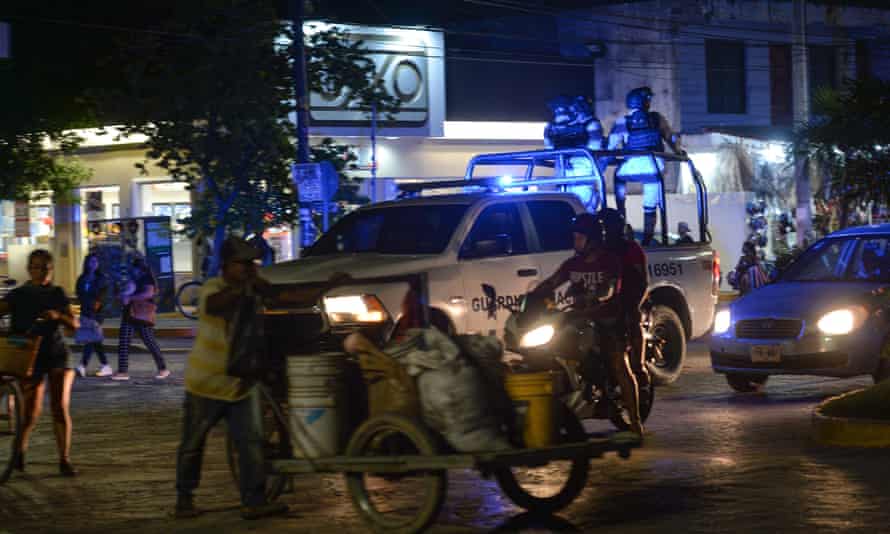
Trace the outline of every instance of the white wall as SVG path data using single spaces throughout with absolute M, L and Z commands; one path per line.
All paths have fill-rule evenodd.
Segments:
M 740 256 L 742 244 L 747 237 L 748 231 L 746 224 L 746 203 L 753 198 L 751 193 L 739 192 L 737 193 L 722 193 L 709 195 L 709 229 L 712 236 L 712 246 L 719 254 L 723 276 L 722 290 L 730 290 L 727 280 L 727 275 L 734 267 Z M 670 232 L 676 233 L 677 223 L 683 221 L 688 222 L 694 236 L 698 238 L 698 221 L 696 195 L 684 195 L 668 194 L 667 199 L 667 215 Z M 642 229 L 642 195 L 629 195 L 627 199 L 627 208 L 628 220 L 635 229 Z

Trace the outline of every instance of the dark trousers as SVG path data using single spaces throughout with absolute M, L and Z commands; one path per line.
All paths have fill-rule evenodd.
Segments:
M 100 362 L 103 366 L 109 364 L 105 353 L 102 341 L 97 343 L 88 343 L 83 346 L 82 364 L 85 369 L 88 365 L 93 351 L 95 351 Z
M 187 392 L 185 397 L 182 439 L 178 452 L 176 490 L 181 495 L 190 495 L 199 486 L 205 442 L 209 431 L 222 419 L 226 420 L 229 435 L 236 447 L 238 454 L 241 501 L 244 506 L 257 506 L 265 504 L 265 471 L 263 449 L 262 419 L 258 391 L 254 388 L 248 397 L 239 401 L 230 402 L 201 397 Z
M 134 332 L 138 332 L 146 347 L 153 357 L 159 371 L 166 369 L 166 365 L 161 353 L 160 349 L 155 339 L 153 327 L 142 325 L 136 325 L 122 318 L 120 325 L 118 352 L 118 373 L 127 373 L 128 369 L 130 345 Z

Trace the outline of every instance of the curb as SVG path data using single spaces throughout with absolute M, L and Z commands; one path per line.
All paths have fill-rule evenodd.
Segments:
M 812 422 L 815 432 L 815 437 L 818 442 L 825 445 L 845 447 L 878 448 L 890 447 L 890 421 L 829 416 L 823 414 L 822 410 L 826 404 L 836 399 L 862 391 L 858 390 L 829 398 L 819 404 L 813 411 Z

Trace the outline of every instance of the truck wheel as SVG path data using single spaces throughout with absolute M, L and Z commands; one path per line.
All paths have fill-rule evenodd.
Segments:
M 650 313 L 648 333 L 649 337 L 646 342 L 646 362 L 650 373 L 656 385 L 663 385 L 670 384 L 677 380 L 681 374 L 686 355 L 686 339 L 684 327 L 677 313 L 668 306 L 658 304 L 653 306 Z
M 743 393 L 751 393 L 761 391 L 768 380 L 769 375 L 752 375 L 744 374 L 730 373 L 726 375 L 726 380 L 733 390 Z

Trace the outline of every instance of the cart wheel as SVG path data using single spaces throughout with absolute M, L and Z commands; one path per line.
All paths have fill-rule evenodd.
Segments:
M 261 407 L 263 415 L 263 430 L 264 434 L 263 447 L 265 461 L 292 458 L 292 453 L 288 430 L 288 424 L 283 412 L 279 406 L 269 401 L 263 396 L 261 402 Z M 273 502 L 281 495 L 288 485 L 290 479 L 289 475 L 268 472 L 266 479 L 266 497 L 268 502 Z M 236 485 L 240 483 L 238 450 L 230 436 L 227 432 L 226 445 L 226 450 L 229 467 Z
M 447 483 L 447 470 L 432 470 L 380 475 L 368 472 L 346 473 L 346 482 L 353 504 L 368 525 L 377 532 L 398 533 L 413 533 L 423 531 L 437 516 L 445 498 Z M 440 452 L 435 440 L 424 427 L 408 418 L 391 414 L 384 414 L 370 419 L 361 425 L 352 436 L 346 450 L 348 457 L 417 455 L 432 456 Z
M 495 476 L 502 491 L 517 505 L 534 514 L 549 514 L 554 513 L 569 505 L 582 491 L 588 479 L 589 457 L 579 457 L 566 461 L 552 462 L 542 467 L 533 468 L 525 467 L 500 467 L 495 470 Z M 560 411 L 559 431 L 561 443 L 585 441 L 587 437 L 581 424 L 576 415 L 563 405 Z M 560 484 L 559 477 L 568 470 L 565 480 Z
M 0 462 L 4 458 L 8 459 L 5 464 L 0 464 L 0 484 L 5 483 L 10 476 L 19 453 L 24 415 L 24 398 L 21 390 L 16 380 L 0 378 Z

